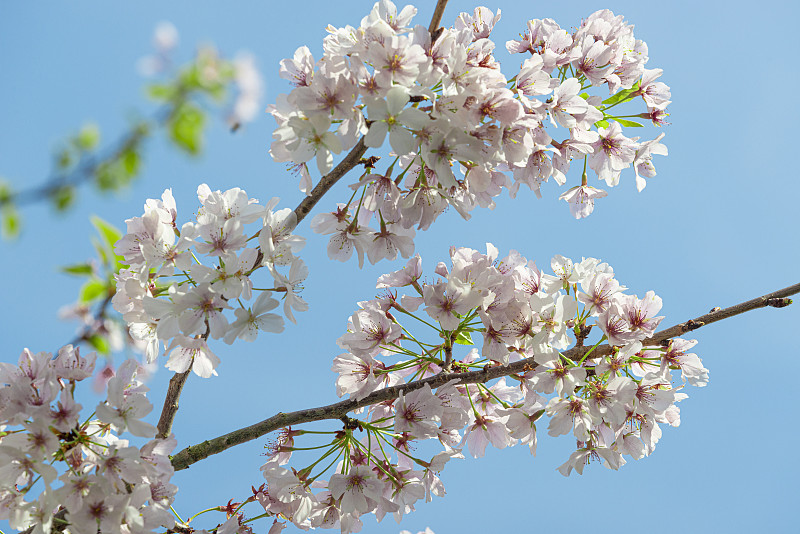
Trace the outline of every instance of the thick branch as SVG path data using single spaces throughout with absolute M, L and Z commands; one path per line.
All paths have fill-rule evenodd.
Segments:
M 172 463 L 176 470 L 184 469 L 209 456 L 223 451 L 233 446 L 252 440 L 278 429 L 295 424 L 331 419 L 338 419 L 355 409 L 398 398 L 401 391 L 412 391 L 423 387 L 428 383 L 433 390 L 453 380 L 461 384 L 484 382 L 507 375 L 526 371 L 536 366 L 531 359 L 515 362 L 505 366 L 486 367 L 482 370 L 462 373 L 441 374 L 414 382 L 386 388 L 377 391 L 360 400 L 347 400 L 326 406 L 287 413 L 279 413 L 265 420 L 222 436 L 185 449 L 173 456 Z
M 481 383 L 497 378 L 525 372 L 537 366 L 532 357 L 505 365 L 487 366 L 482 370 L 462 373 L 442 374 L 409 383 L 381 389 L 360 400 L 347 400 L 326 406 L 287 413 L 279 413 L 258 423 L 184 449 L 171 458 L 175 470 L 182 470 L 199 461 L 234 446 L 260 437 L 268 433 L 287 426 L 328 419 L 335 420 L 358 408 L 398 398 L 401 391 L 412 391 L 423 387 L 426 383 L 433 389 L 455 380 L 458 384 Z M 738 315 L 748 311 L 767 306 L 782 307 L 792 302 L 785 297 L 800 293 L 800 283 L 761 297 L 723 309 L 716 310 L 697 318 L 661 331 L 642 342 L 646 346 L 659 345 L 663 341 L 676 337 L 707 324 Z M 582 357 L 591 347 L 577 346 L 564 352 L 564 356 L 573 360 Z M 593 354 L 599 355 L 611 353 L 611 346 L 604 345 L 596 348 Z
M 157 427 L 158 432 L 156 437 L 164 439 L 170 437 L 173 422 L 179 407 L 179 399 L 183 388 L 190 372 L 190 368 L 182 373 L 176 373 L 170 380 L 160 418 Z

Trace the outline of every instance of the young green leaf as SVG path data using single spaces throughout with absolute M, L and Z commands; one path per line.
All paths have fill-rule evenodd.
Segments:
M 100 131 L 98 126 L 93 123 L 88 123 L 83 126 L 75 138 L 76 145 L 80 150 L 89 151 L 93 150 L 99 144 L 100 138 Z
M 95 215 L 93 215 L 90 219 L 94 227 L 95 227 L 102 238 L 104 243 L 104 248 L 109 251 L 112 251 L 115 244 L 123 235 L 121 231 L 103 219 Z
M 608 106 L 616 104 L 625 102 L 633 98 L 632 96 L 633 90 L 622 90 L 602 102 L 602 104 Z
M 56 210 L 62 212 L 68 209 L 73 204 L 75 196 L 75 190 L 74 186 L 68 185 L 64 185 L 53 190 L 50 194 L 50 198 Z
M 152 84 L 146 87 L 147 96 L 153 100 L 160 101 L 166 101 L 171 99 L 176 94 L 176 90 L 172 85 L 164 84 Z
M 64 266 L 60 267 L 59 270 L 64 273 L 73 275 L 78 276 L 88 276 L 92 275 L 93 271 L 92 266 L 88 263 L 79 264 Z
M 106 355 L 110 353 L 110 346 L 107 340 L 103 337 L 99 335 L 95 334 L 87 340 L 98 353 Z
M 616 118 L 618 119 L 614 119 L 622 126 L 629 127 L 642 127 L 644 126 L 640 123 L 634 121 L 623 119 L 622 119 Z
M 170 137 L 176 145 L 191 154 L 196 156 L 201 150 L 203 129 L 205 122 L 205 116 L 202 110 L 191 104 L 184 104 L 178 110 L 170 125 Z
M 0 178 L 0 206 L 1 206 L 9 202 L 12 197 L 12 190 L 10 184 L 4 180 Z
M 457 336 L 455 340 L 455 344 L 466 345 L 474 345 L 469 332 L 460 331 Z
M 110 252 L 107 248 L 106 244 L 95 237 L 91 237 L 91 241 L 97 252 L 103 265 L 108 265 L 109 261 L 109 256 Z
M 79 303 L 86 304 L 95 300 L 107 294 L 107 288 L 105 283 L 99 279 L 93 278 L 89 280 L 81 287 L 79 295 Z
M 19 236 L 21 228 L 21 219 L 19 214 L 16 210 L 13 205 L 5 205 L 0 212 L 2 214 L 2 218 L 0 221 L 0 235 L 5 239 L 13 239 Z
M 120 154 L 120 162 L 127 176 L 127 182 L 139 173 L 141 159 L 138 152 L 133 147 Z

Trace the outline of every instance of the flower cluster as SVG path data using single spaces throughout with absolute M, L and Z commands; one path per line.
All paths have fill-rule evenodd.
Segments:
M 380 389 L 393 385 L 400 389 L 398 398 L 371 405 L 364 420 L 344 418 L 345 429 L 335 433 L 322 458 L 302 470 L 285 469 L 303 429 L 286 429 L 272 449 L 269 461 L 262 467 L 269 486 L 262 501 L 267 511 L 290 518 L 297 526 L 341 527 L 343 532 L 359 531 L 363 514 L 374 513 L 379 520 L 390 512 L 398 519 L 420 500 L 445 493 L 438 474 L 449 459 L 461 456 L 464 445 L 473 457 L 483 456 L 489 443 L 500 449 L 524 442 L 535 455 L 538 419 L 549 415 L 548 435 L 573 434 L 578 448 L 558 470 L 566 476 L 574 469 L 580 473 L 591 460 L 600 460 L 608 468 L 617 469 L 629 458 L 639 459 L 652 453 L 661 435 L 660 424 L 680 425 L 678 402 L 688 397 L 679 391 L 686 384 L 704 387 L 709 375 L 696 355 L 688 352 L 696 342 L 676 339 L 664 344 L 647 343 L 660 321 L 661 300 L 651 290 L 642 298 L 626 293 L 610 266 L 590 257 L 576 263 L 559 255 L 550 262 L 554 274 L 545 274 L 515 251 L 498 262 L 498 250 L 488 244 L 486 255 L 467 248 L 451 249 L 451 267 L 438 263 L 435 281 L 423 282 L 420 256 L 415 256 L 402 270 L 379 277 L 377 287 L 386 290 L 382 296 L 360 303 L 338 345 L 347 351 L 333 360 L 338 395 L 361 401 Z M 320 478 L 327 468 L 316 468 L 327 457 L 342 458 L 327 482 Z M 417 450 L 426 439 L 443 446 L 426 461 Z M 456 354 L 460 346 L 469 347 L 478 333 L 483 341 L 463 355 Z M 594 327 L 604 334 L 593 346 L 586 343 Z M 412 287 L 416 294 L 398 297 L 397 288 Z M 680 371 L 682 382 L 677 384 L 672 371 Z M 432 328 L 431 336 L 419 332 L 420 328 Z
M 291 233 L 296 223 L 296 216 L 290 208 L 273 211 L 279 200 L 275 197 L 264 207 L 237 187 L 224 192 L 214 191 L 204 184 L 197 189 L 201 205 L 195 222 L 187 222 L 178 229 L 176 204 L 170 190 L 166 190 L 160 200 L 147 200 L 144 216 L 127 220 L 127 234 L 118 242 L 115 250 L 129 266 L 117 275 L 117 291 L 112 300 L 113 307 L 123 315 L 133 337 L 146 343 L 146 358 L 150 363 L 160 355 L 163 345 L 170 353 L 166 366 L 177 373 L 191 369 L 201 377 L 212 377 L 220 360 L 208 347 L 207 338 L 221 339 L 230 344 L 236 339 L 255 341 L 259 331 L 282 332 L 284 319 L 271 311 L 279 305 L 272 293 L 283 293 L 285 317 L 294 322 L 293 310 L 304 311 L 308 305 L 298 294 L 307 275 L 307 267 L 296 255 L 305 244 L 304 239 Z M 270 289 L 254 289 L 251 274 L 265 266 L 275 282 Z M 256 225 L 254 232 L 247 236 L 246 225 Z M 242 303 L 253 298 L 255 292 L 259 293 L 252 305 Z M 233 310 L 234 319 L 230 322 L 225 310 Z M 279 265 L 288 269 L 288 273 L 278 271 Z M 252 240 L 257 246 L 247 246 Z
M 31 527 L 38 533 L 49 533 L 58 511 L 64 512 L 59 517 L 69 523 L 71 533 L 112 532 L 144 533 L 160 527 L 171 528 L 175 522 L 170 510 L 177 488 L 169 482 L 173 472 L 169 457 L 176 444 L 176 439 L 153 439 L 139 448 L 117 436 L 126 431 L 135 436 L 153 438 L 156 429 L 142 420 L 153 408 L 144 395 L 147 389 L 137 378 L 138 364 L 132 359 L 123 363 L 108 384 L 107 399 L 95 408 L 96 419 L 81 422 L 80 414 L 82 406 L 73 399 L 76 383 L 90 377 L 94 371 L 96 353 L 83 358 L 77 349 L 68 344 L 60 350 L 55 358 L 49 353 L 24 350 L 17 365 L 0 363 L 0 499 L 0 519 L 8 520 L 11 526 L 20 530 Z M 30 490 L 41 485 L 41 490 L 36 500 L 29 500 Z
M 416 9 L 409 5 L 399 12 L 390 0 L 380 0 L 358 27 L 328 28 L 323 57 L 316 63 L 307 46 L 298 49 L 293 58 L 282 61 L 280 74 L 295 86 L 289 95 L 283 95 L 270 110 L 278 123 L 270 153 L 276 161 L 291 162 L 302 174 L 300 189 L 309 193 L 313 183 L 306 165 L 313 158 L 321 174 L 331 171 L 334 155 L 353 147 L 363 134 L 366 147 L 381 147 L 388 138 L 395 160 L 383 174 L 365 174 L 354 188 L 365 188 L 356 208 L 349 203 L 328 216 L 322 230 L 333 235 L 329 252 L 338 259 L 347 259 L 355 248 L 362 263 L 365 250 L 374 248 L 368 259 L 408 257 L 413 249 L 413 228 L 426 229 L 450 205 L 466 218 L 476 206 L 494 208 L 494 199 L 505 187 L 513 197 L 524 184 L 540 196 L 540 186 L 551 177 L 562 186 L 573 160 L 583 160 L 582 183 L 562 195 L 578 219 L 591 213 L 595 200 L 607 193 L 587 184 L 587 166 L 610 187 L 618 184 L 622 170 L 633 166 L 640 191 L 655 173 L 652 155 L 668 153 L 661 136 L 646 142 L 623 135 L 623 127 L 640 127 L 631 117 L 646 118 L 657 125 L 664 123 L 670 92 L 664 83 L 656 81 L 662 71 L 646 69 L 647 45 L 633 36 L 633 27 L 607 10 L 595 12 L 570 34 L 550 19 L 528 21 L 528 30 L 519 41 L 508 41 L 509 52 L 529 54 L 516 75 L 508 79 L 494 56 L 495 43 L 488 37 L 500 16 L 481 6 L 473 14 L 461 13 L 453 26 L 432 35 L 423 26 L 410 26 Z M 648 111 L 618 116 L 615 107 L 641 97 Z M 405 170 L 395 178 L 391 177 L 396 162 Z M 602 89 L 609 97 L 589 94 Z M 374 218 L 376 229 L 367 225 Z

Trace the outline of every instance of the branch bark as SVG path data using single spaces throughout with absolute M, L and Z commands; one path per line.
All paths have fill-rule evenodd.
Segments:
M 327 175 L 323 176 L 307 197 L 303 199 L 294 211 L 296 215 L 298 225 L 313 208 L 330 189 L 334 184 L 357 165 L 367 149 L 364 143 L 364 138 L 363 136 L 339 164 L 333 169 Z
M 182 470 L 199 461 L 239 444 L 247 442 L 284 427 L 304 423 L 329 419 L 335 420 L 358 408 L 398 398 L 401 391 L 409 392 L 423 387 L 426 383 L 433 389 L 455 380 L 459 384 L 482 383 L 499 377 L 522 373 L 537 367 L 532 357 L 505 365 L 488 366 L 481 370 L 461 373 L 443 374 L 409 383 L 381 389 L 360 400 L 346 400 L 326 406 L 285 413 L 281 412 L 260 422 L 186 448 L 172 457 L 172 465 L 177 470 Z M 643 345 L 652 346 L 712 323 L 763 307 L 784 307 L 791 303 L 788 296 L 800 293 L 800 283 L 724 309 L 716 309 L 704 315 L 658 332 L 643 341 Z M 591 347 L 577 346 L 562 353 L 569 359 L 580 359 Z M 593 353 L 599 355 L 610 354 L 610 345 L 601 345 Z
M 438 29 L 442 19 L 444 11 L 446 7 L 448 0 L 438 0 L 429 27 L 429 31 L 432 37 L 432 42 L 435 42 L 436 33 Z
M 173 422 L 179 407 L 179 399 L 182 391 L 191 369 L 181 373 L 176 373 L 170 380 L 159 421 L 157 425 L 157 433 L 156 437 L 163 439 L 170 437 Z
M 706 325 L 756 309 L 764 307 L 774 307 L 779 308 L 787 306 L 793 302 L 787 297 L 800 293 L 800 283 L 788 287 L 748 301 L 723 309 L 714 308 L 708 313 L 689 321 L 658 332 L 651 338 L 646 339 L 644 343 L 658 344 L 662 341 L 673 338 Z

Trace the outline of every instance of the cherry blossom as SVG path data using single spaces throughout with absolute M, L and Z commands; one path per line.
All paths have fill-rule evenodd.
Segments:
M 660 69 L 646 69 L 646 44 L 634 38 L 632 26 L 608 10 L 596 11 L 571 32 L 560 28 L 552 19 L 530 20 L 520 41 L 508 41 L 507 50 L 528 55 L 516 76 L 504 76 L 493 52 L 492 30 L 501 16 L 484 7 L 459 15 L 453 28 L 444 28 L 434 41 L 424 26 L 411 27 L 415 9 L 410 5 L 402 10 L 402 24 L 391 17 L 399 10 L 391 1 L 380 1 L 358 27 L 329 28 L 322 58 L 315 64 L 306 46 L 296 50 L 294 58 L 283 60 L 280 74 L 295 86 L 270 111 L 278 123 L 271 152 L 276 159 L 302 165 L 315 155 L 322 175 L 330 170 L 334 155 L 354 144 L 360 134 L 368 148 L 382 147 L 388 134 L 389 142 L 409 178 L 376 196 L 376 182 L 390 174 L 395 164 L 390 164 L 387 172 L 361 178 L 356 185 L 371 190 L 354 207 L 380 212 L 383 220 L 426 229 L 446 207 L 452 206 L 466 219 L 475 207 L 494 207 L 493 198 L 507 188 L 514 197 L 524 183 L 539 197 L 551 175 L 559 185 L 567 184 L 571 160 L 581 158 L 609 186 L 617 185 L 622 171 L 634 164 L 639 189 L 644 178 L 653 176 L 652 154 L 667 154 L 662 144 L 641 145 L 623 134 L 622 126 L 638 126 L 623 117 L 646 116 L 661 124 L 662 118 L 650 115 L 665 113 L 669 89 L 654 79 L 662 74 Z M 337 260 L 346 261 L 359 246 L 356 238 L 387 231 L 352 227 L 342 221 L 328 253 Z M 574 217 L 586 217 L 593 211 L 593 200 L 607 193 L 587 185 L 585 172 L 581 184 L 560 196 L 568 201 Z M 643 96 L 647 114 L 616 116 L 618 106 L 633 102 Z M 300 189 L 307 192 L 314 181 L 304 174 Z M 373 253 L 369 259 L 393 258 L 393 254 Z
M 550 436 L 572 434 L 578 446 L 558 470 L 565 476 L 598 460 L 612 470 L 653 453 L 663 433 L 659 424 L 678 426 L 684 385 L 706 386 L 709 372 L 692 350 L 695 340 L 674 339 L 663 345 L 647 345 L 660 321 L 661 299 L 649 290 L 641 300 L 618 283 L 610 266 L 594 258 L 554 257 L 546 274 L 515 250 L 504 257 L 488 242 L 485 252 L 452 246 L 449 265 L 441 261 L 426 279 L 419 254 L 401 269 L 378 278 L 379 296 L 359 303 L 337 343 L 343 352 L 333 360 L 337 394 L 362 403 L 360 408 L 340 418 L 343 427 L 327 432 L 286 429 L 269 451 L 262 471 L 266 482 L 245 501 L 258 503 L 273 520 L 270 532 L 280 532 L 289 522 L 302 529 L 319 527 L 358 532 L 365 514 L 400 519 L 421 500 L 445 495 L 440 475 L 450 458 L 483 457 L 489 444 L 500 449 L 523 443 L 534 453 L 544 416 Z M 458 15 L 453 26 L 432 32 L 412 22 L 417 9 L 380 0 L 356 27 L 329 27 L 318 62 L 305 45 L 281 62 L 280 74 L 293 88 L 268 109 L 277 124 L 269 154 L 301 174 L 300 190 L 309 195 L 315 181 L 308 167 L 313 158 L 320 175 L 331 173 L 338 155 L 353 147 L 392 148 L 388 164 L 364 157 L 365 172 L 351 185 L 352 199 L 313 219 L 312 230 L 329 236 L 328 257 L 344 262 L 357 254 L 359 264 L 412 257 L 416 229 L 425 231 L 450 206 L 467 220 L 476 206 L 493 208 L 504 188 L 514 197 L 525 184 L 538 198 L 569 182 L 573 160 L 584 169 L 579 181 L 560 195 L 576 218 L 587 217 L 607 191 L 588 185 L 587 167 L 612 188 L 631 165 L 640 192 L 655 173 L 652 157 L 667 154 L 662 134 L 647 142 L 624 134 L 638 116 L 663 125 L 671 94 L 658 69 L 647 69 L 647 46 L 633 36 L 633 26 L 608 10 L 596 11 L 569 32 L 550 19 L 530 19 L 519 39 L 505 43 L 508 52 L 526 54 L 517 73 L 503 74 L 491 35 L 501 15 L 483 7 Z M 309 269 L 298 255 L 306 241 L 294 233 L 299 216 L 273 199 L 263 206 L 238 188 L 215 192 L 206 184 L 198 186 L 196 218 L 181 224 L 171 191 L 146 202 L 143 215 L 126 220 L 128 230 L 115 247 L 127 266 L 119 271 L 113 304 L 152 363 L 164 354 L 168 370 L 210 378 L 222 364 L 211 343 L 255 340 L 259 331 L 282 332 L 279 293 L 287 320 L 309 307 L 300 294 Z M 73 385 L 91 375 L 96 359 L 68 346 L 53 356 L 24 350 L 18 365 L 0 365 L 0 427 L 20 427 L 0 437 L 0 515 L 19 529 L 39 523 L 47 530 L 59 504 L 74 531 L 144 532 L 176 526 L 169 509 L 177 488 L 170 484 L 173 437 L 132 446 L 122 433 L 151 439 L 157 429 L 142 420 L 152 409 L 135 360 L 127 360 L 108 380 L 106 399 L 95 407 L 96 419 L 82 420 Z M 230 112 L 234 124 L 253 118 L 263 87 L 251 57 L 241 56 L 232 64 L 240 93 Z M 298 471 L 289 465 L 302 440 L 329 433 L 320 460 Z M 250 529 L 233 500 L 216 532 L 240 534 Z M 373 393 L 395 385 L 394 395 L 368 407 L 362 401 Z M 28 500 L 27 491 L 40 477 L 44 487 L 38 500 Z M 616 106 L 642 103 L 647 113 L 628 114 Z M 167 35 L 159 47 L 167 52 L 176 40 Z M 215 77 L 212 67 L 201 76 Z
M 193 371 L 203 377 L 213 376 L 220 361 L 208 345 L 207 339 L 222 339 L 231 344 L 236 337 L 253 341 L 259 330 L 276 333 L 283 330 L 283 322 L 279 315 L 268 313 L 278 305 L 274 293 L 282 293 L 284 300 L 284 316 L 295 322 L 293 310 L 304 311 L 309 306 L 298 294 L 308 273 L 306 266 L 296 254 L 304 247 L 305 239 L 292 233 L 297 218 L 291 209 L 273 211 L 280 199 L 274 198 L 264 207 L 239 188 L 213 192 L 208 185 L 202 184 L 196 191 L 201 204 L 195 222 L 187 222 L 177 229 L 177 209 L 170 190 L 165 191 L 161 200 L 148 200 L 144 216 L 128 219 L 129 233 L 123 236 L 115 248 L 131 266 L 117 274 L 117 292 L 112 302 L 128 324 L 131 335 L 144 343 L 147 360 L 152 363 L 159 357 L 162 346 L 169 352 L 167 367 L 177 372 Z M 239 300 L 239 307 L 229 305 L 236 299 L 250 300 L 253 295 L 253 272 L 264 267 L 271 276 L 275 287 L 260 293 L 254 305 L 249 307 Z M 182 261 L 176 261 L 176 256 L 148 254 L 156 242 L 172 243 L 177 236 Z M 246 244 L 258 235 L 258 248 L 249 248 Z M 248 225 L 255 225 L 249 238 L 244 232 Z M 206 257 L 212 266 L 200 263 L 199 257 Z M 288 274 L 280 271 L 281 266 L 288 266 Z M 228 311 L 233 310 L 234 319 L 228 319 Z

